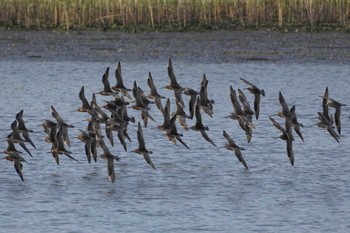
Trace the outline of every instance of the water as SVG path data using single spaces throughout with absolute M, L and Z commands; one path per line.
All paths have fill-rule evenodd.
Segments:
M 27 127 L 34 130 L 31 136 L 38 150 L 31 149 L 34 158 L 24 155 L 28 162 L 24 164 L 23 171 L 25 182 L 21 182 L 10 161 L 0 160 L 0 195 L 1 205 L 0 232 L 99 232 L 108 231 L 133 232 L 348 232 L 350 228 L 350 183 L 349 135 L 350 131 L 349 108 L 344 106 L 342 113 L 342 134 L 340 145 L 323 129 L 315 127 L 317 112 L 322 110 L 320 97 L 328 85 L 331 97 L 347 104 L 350 69 L 347 65 L 289 64 L 276 64 L 268 62 L 205 64 L 173 62 L 179 84 L 198 89 L 202 75 L 206 73 L 209 80 L 208 93 L 210 98 L 215 100 L 213 119 L 203 114 L 203 121 L 210 129 L 207 133 L 219 147 L 216 148 L 205 141 L 198 132 L 188 131 L 178 128 L 184 135 L 183 139 L 192 150 L 187 149 L 180 144 L 174 145 L 156 128 L 163 120 L 154 105 L 150 112 L 157 122 L 150 122 L 148 127 L 143 129 L 147 148 L 153 151 L 151 157 L 158 171 L 153 171 L 138 154 L 130 152 L 137 147 L 136 124 L 129 125 L 129 134 L 133 141 L 127 144 L 127 153 L 117 141 L 113 148 L 107 143 L 112 152 L 120 156 L 122 161 L 115 163 L 117 179 L 113 185 L 108 182 L 106 162 L 100 159 L 97 163 L 88 164 L 84 152 L 83 145 L 73 138 L 79 134 L 78 129 L 86 129 L 88 114 L 73 111 L 81 105 L 78 95 L 80 88 L 84 84 L 86 97 L 90 100 L 92 93 L 102 89 L 101 77 L 106 67 L 111 66 L 110 83 L 114 85 L 114 64 L 83 62 L 24 62 L 2 61 L 0 65 L 0 150 L 6 149 L 5 139 L 16 113 L 24 108 L 24 117 Z M 237 122 L 223 118 L 232 112 L 229 94 L 229 85 L 242 89 L 247 86 L 240 80 L 240 76 L 265 89 L 266 97 L 262 98 L 260 118 L 255 123 L 252 142 L 247 144 L 244 135 Z M 277 98 L 280 90 L 291 107 L 295 103 L 300 122 L 307 126 L 302 129 L 305 140 L 304 144 L 297 136 L 294 143 L 295 167 L 290 166 L 286 153 L 285 142 L 276 138 L 279 134 L 267 117 L 281 109 Z M 72 143 L 71 150 L 81 164 L 61 156 L 61 164 L 57 167 L 50 153 L 50 145 L 43 141 L 44 132 L 38 125 L 45 119 L 52 119 L 49 106 L 53 104 L 64 120 L 77 126 L 69 131 Z M 153 63 L 121 63 L 125 86 L 131 87 L 134 79 L 144 91 L 148 92 L 147 73 L 151 71 L 157 87 L 165 86 L 168 82 L 165 62 Z M 233 153 L 221 147 L 226 143 L 221 131 L 225 129 L 237 144 L 245 148 L 243 155 L 251 170 L 246 172 Z M 160 88 L 160 93 L 174 100 L 172 92 Z M 140 120 L 140 114 L 130 108 L 129 114 Z M 99 104 L 109 98 L 98 96 Z M 253 97 L 246 91 L 247 96 L 251 102 Z M 188 125 L 193 125 L 194 121 L 187 121 Z

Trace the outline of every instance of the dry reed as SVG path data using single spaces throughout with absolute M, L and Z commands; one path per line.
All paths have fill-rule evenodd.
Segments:
M 90 27 L 107 28 L 121 27 L 126 28 L 136 28 L 142 26 L 151 29 L 177 30 L 183 28 L 217 28 L 239 26 L 247 27 L 272 26 L 306 26 L 312 29 L 329 25 L 349 29 L 350 0 L 1 0 L 0 5 L 0 25 L 12 27 L 17 26 L 27 28 L 61 28 L 65 29 Z

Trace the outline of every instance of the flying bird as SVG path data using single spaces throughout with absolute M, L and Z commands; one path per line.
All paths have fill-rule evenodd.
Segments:
M 134 150 L 134 152 L 139 154 L 143 155 L 144 158 L 148 165 L 149 164 L 155 171 L 156 169 L 156 168 L 151 159 L 149 155 L 153 153 L 152 151 L 148 151 L 145 146 L 145 143 L 142 129 L 140 123 L 141 122 L 138 122 L 137 139 L 138 137 L 139 146 L 138 148 Z
M 244 150 L 244 148 L 237 146 L 237 145 L 231 137 L 227 134 L 225 130 L 223 130 L 223 135 L 229 143 L 225 145 L 225 147 L 226 149 L 234 151 L 235 154 L 237 158 L 243 165 L 248 171 L 249 169 L 242 155 L 241 149 L 242 150 Z
M 261 96 L 265 96 L 265 91 L 263 89 L 259 89 L 257 86 L 250 82 L 242 78 L 240 78 L 243 82 L 249 85 L 250 87 L 247 88 L 247 89 L 250 93 L 254 95 L 254 109 L 256 118 L 258 121 L 260 110 L 260 102 Z

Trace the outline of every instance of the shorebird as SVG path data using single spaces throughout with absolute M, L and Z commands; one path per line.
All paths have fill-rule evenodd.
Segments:
M 214 100 L 209 100 L 208 97 L 207 91 L 208 81 L 205 74 L 203 74 L 203 79 L 202 77 L 201 85 L 199 93 L 200 105 L 201 109 L 212 118 L 213 112 L 213 108 Z
M 249 85 L 250 87 L 247 88 L 247 89 L 250 93 L 254 95 L 254 109 L 256 118 L 258 121 L 260 110 L 260 101 L 261 95 L 264 96 L 265 96 L 265 91 L 263 89 L 259 89 L 257 86 L 250 82 L 242 78 L 240 78 L 243 82 Z
M 23 119 L 23 114 L 24 110 L 22 110 L 16 114 L 16 118 L 18 125 L 17 127 L 19 129 L 17 130 L 29 132 L 34 132 L 31 130 L 27 129 L 27 128 Z
M 51 113 L 52 117 L 54 117 L 58 125 L 58 126 L 63 127 L 70 128 L 74 128 L 74 126 L 66 123 L 59 114 L 53 106 L 52 104 L 51 106 Z
M 114 164 L 114 160 L 119 161 L 120 159 L 117 155 L 113 155 L 107 147 L 101 137 L 100 139 L 99 137 L 98 142 L 99 145 L 103 151 L 103 154 L 100 155 L 101 158 L 107 160 L 107 167 L 108 177 L 111 183 L 114 183 L 116 177 L 115 174 Z
M 334 139 L 339 143 L 340 136 L 339 135 L 334 129 L 333 123 L 334 124 L 333 116 L 331 115 L 329 115 L 329 96 L 328 87 L 326 87 L 324 93 L 325 94 L 321 97 L 322 99 L 322 106 L 323 110 L 322 112 L 318 112 L 318 116 L 319 122 L 316 124 L 320 127 L 328 129 L 327 130 Z M 339 110 L 339 116 L 340 114 L 340 108 Z
M 163 113 L 163 107 L 162 109 L 161 99 L 165 98 L 165 97 L 160 95 L 158 92 L 153 80 L 151 73 L 152 72 L 149 72 L 147 82 L 150 89 L 150 95 L 149 93 L 148 97 L 153 98 L 156 105 L 159 110 Z
M 290 110 L 287 103 L 286 102 L 284 97 L 281 92 L 280 90 L 279 92 L 279 101 L 281 105 L 282 109 L 282 111 L 277 113 L 279 114 L 278 115 L 285 118 L 290 117 Z
M 19 154 L 23 153 L 19 151 L 15 148 L 15 146 L 13 142 L 10 138 L 7 138 L 6 141 L 8 142 L 8 146 L 6 150 L 5 150 L 0 153 L 8 154 L 2 159 L 5 159 L 9 161 L 13 161 L 14 162 L 14 166 L 17 173 L 23 182 L 24 182 L 22 171 L 22 166 L 23 166 L 21 162 L 26 162 L 24 158 Z
M 285 100 L 280 90 L 279 95 L 279 101 L 281 105 L 282 109 L 282 111 L 277 114 L 285 119 L 285 126 L 288 136 L 289 134 L 288 138 L 291 138 L 289 139 L 294 140 L 294 138 L 292 132 L 292 116 L 289 108 Z
M 14 163 L 14 167 L 17 173 L 22 181 L 23 183 L 24 181 L 22 170 L 23 167 L 22 162 L 26 162 L 26 160 L 21 156 L 19 152 L 11 151 L 6 151 L 8 152 L 3 152 L 7 154 L 8 155 L 3 158 Z
M 295 107 L 296 109 L 295 105 L 293 105 L 290 110 L 291 119 L 292 127 L 293 127 L 295 131 L 301 139 L 303 142 L 304 140 L 303 135 L 302 135 L 300 127 L 303 127 L 303 124 L 299 123 L 297 119 L 297 117 L 295 111 Z
M 96 121 L 100 123 L 106 123 L 109 119 L 109 117 L 95 101 L 92 101 L 92 105 L 91 103 L 92 108 L 90 111 L 90 109 L 86 112 L 92 117 L 87 120 L 89 121 Z
M 324 94 L 322 98 L 323 98 L 322 103 L 323 112 L 324 118 L 325 116 L 328 120 L 330 118 L 329 115 L 329 108 L 327 102 L 329 101 L 327 100 L 329 97 L 328 87 L 326 87 L 325 90 Z
M 225 145 L 225 147 L 226 149 L 234 151 L 235 154 L 237 158 L 243 165 L 248 171 L 249 169 L 242 155 L 241 150 L 244 150 L 244 148 L 237 146 L 233 139 L 227 134 L 225 130 L 223 130 L 223 135 L 229 143 Z
M 292 166 L 294 166 L 294 156 L 292 142 L 293 141 L 290 137 L 290 133 L 289 135 L 286 129 L 285 129 L 276 121 L 270 116 L 269 118 L 274 126 L 283 133 L 278 137 L 281 139 L 286 141 L 286 145 L 287 153 L 289 160 Z
M 53 144 L 52 145 L 51 152 L 58 166 L 59 164 L 59 155 L 62 154 L 66 155 L 68 157 L 73 160 L 77 162 L 80 162 L 70 155 L 72 153 L 64 148 L 63 135 L 64 128 L 60 128 L 57 133 Z
M 107 67 L 102 77 L 102 82 L 104 87 L 102 91 L 99 92 L 100 95 L 110 96 L 110 95 L 114 96 L 115 94 L 111 88 L 110 85 L 108 78 L 109 76 L 109 67 Z
M 242 110 L 245 115 L 249 118 L 252 119 L 253 114 L 254 116 L 254 111 L 252 110 L 248 101 L 245 95 L 242 90 L 238 89 L 238 97 L 240 101 L 242 104 L 243 109 Z
M 147 107 L 148 109 L 149 105 L 150 104 L 154 104 L 154 102 L 148 99 L 147 95 L 146 95 L 142 89 L 138 86 L 138 91 L 143 102 Z
M 89 122 L 87 127 L 87 131 L 89 138 L 90 136 L 91 145 L 90 149 L 91 149 L 92 156 L 95 162 L 97 162 L 97 139 L 102 137 L 100 130 L 100 125 L 98 122 L 90 121 Z
M 50 120 L 44 120 L 42 124 L 44 131 L 47 135 L 45 138 L 45 141 L 53 144 L 56 136 L 57 130 L 57 123 L 54 122 Z
M 127 128 L 128 122 L 124 121 L 124 120 L 119 114 L 117 111 L 111 109 L 109 110 L 111 113 L 111 118 L 106 122 L 106 126 L 105 129 L 107 137 L 110 141 L 112 146 L 114 146 L 113 139 L 113 135 L 112 131 L 117 131 L 119 140 L 123 147 L 126 152 L 127 150 L 125 139 L 126 138 L 130 139 L 127 133 Z
M 230 85 L 230 97 L 234 112 L 232 113 L 228 116 L 226 118 L 228 117 L 234 120 L 237 120 L 240 126 L 243 130 L 245 132 L 247 141 L 248 143 L 251 141 L 252 135 L 252 129 L 256 128 L 252 122 L 252 118 L 251 115 L 248 115 L 244 113 L 239 103 L 236 92 L 235 91 L 232 87 L 232 85 Z
M 334 119 L 335 123 L 338 133 L 339 134 L 341 134 L 341 122 L 340 118 L 341 112 L 341 107 L 346 105 L 339 102 L 331 98 L 327 97 L 322 97 L 327 100 L 326 105 L 335 109 Z
M 170 99 L 168 98 L 166 102 L 166 104 L 164 108 L 163 109 L 163 123 L 162 125 L 158 125 L 158 128 L 163 131 L 166 131 L 171 129 L 170 122 Z
M 247 90 L 254 95 L 254 105 L 255 117 L 258 121 L 259 118 L 260 108 L 260 96 L 265 96 L 265 91 L 262 89 L 260 89 L 252 83 L 248 81 L 243 78 L 240 79 L 251 87 L 248 87 Z
M 30 151 L 25 144 L 26 140 L 24 140 L 21 136 L 19 131 L 17 127 L 17 122 L 16 120 L 12 122 L 11 127 L 12 131 L 7 137 L 7 139 L 11 140 L 14 143 L 18 143 L 32 158 L 32 155 Z
M 177 140 L 182 144 L 188 149 L 190 149 L 187 145 L 181 138 L 183 135 L 178 133 L 177 130 L 176 124 L 175 123 L 177 115 L 178 114 L 174 114 L 170 120 L 170 129 L 166 131 L 166 134 L 169 140 L 171 140 L 175 145 Z
M 8 144 L 8 146 L 6 150 L 2 152 L 6 154 L 9 152 L 20 153 L 23 153 L 19 151 L 16 149 L 16 148 L 14 143 L 11 138 L 6 138 L 6 140 Z
M 190 88 L 186 87 L 182 89 L 182 93 L 188 96 L 190 96 L 189 105 L 190 119 L 193 119 L 195 110 L 195 105 L 197 97 L 199 93 L 196 91 Z
M 143 120 L 145 127 L 147 127 L 148 118 L 149 119 L 151 119 L 153 121 L 155 121 L 153 117 L 149 114 L 148 110 L 149 108 L 144 102 L 141 96 L 140 91 L 137 85 L 136 81 L 134 81 L 133 91 L 133 95 L 135 99 L 135 105 L 134 105 L 131 107 L 135 109 L 141 111 L 141 117 Z
M 90 162 L 91 164 L 91 154 L 93 150 L 92 147 L 92 139 L 88 133 L 82 130 L 78 130 L 82 133 L 75 138 L 79 139 L 79 140 L 84 143 L 84 147 L 86 156 L 89 164 Z
M 60 128 L 62 133 L 62 138 L 65 144 L 70 147 L 70 140 L 68 134 L 68 128 L 74 128 L 74 126 L 70 124 L 67 124 L 61 117 L 53 106 L 51 104 L 51 114 L 56 120 L 57 124 Z
M 100 122 L 97 120 L 93 118 L 90 118 L 88 122 L 87 131 L 91 137 L 96 139 L 97 140 L 99 138 L 104 138 L 103 134 L 102 136 L 102 131 Z
M 198 95 L 195 107 L 195 115 L 196 121 L 195 125 L 190 127 L 190 129 L 197 131 L 201 131 L 199 132 L 201 133 L 203 138 L 210 143 L 216 147 L 215 143 L 211 140 L 205 131 L 209 130 L 209 128 L 208 127 L 203 125 L 200 110 L 199 96 Z
M 123 107 L 118 108 L 118 111 L 120 115 L 124 121 L 129 122 L 135 123 L 135 117 L 131 116 L 133 117 L 129 117 L 128 114 L 127 110 L 126 105 L 121 106 Z
M 124 84 L 121 71 L 121 64 L 122 63 L 118 62 L 117 67 L 115 71 L 115 77 L 117 82 L 115 86 L 112 87 L 112 90 L 118 91 L 120 92 L 129 99 L 131 100 L 131 98 L 128 92 L 129 91 L 131 91 L 131 89 L 125 87 Z
M 92 109 L 92 108 L 89 103 L 85 96 L 84 86 L 83 85 L 79 93 L 79 99 L 81 100 L 82 104 L 83 105 L 76 110 L 79 112 L 87 112 L 87 110 Z
M 150 154 L 152 154 L 152 151 L 148 151 L 145 146 L 145 143 L 142 129 L 140 123 L 141 122 L 138 122 L 137 139 L 138 137 L 139 146 L 138 148 L 134 150 L 134 152 L 139 154 L 143 155 L 144 158 L 148 165 L 149 164 L 155 171 L 156 169 L 149 155 Z
M 323 112 L 318 112 L 318 119 L 321 121 L 316 124 L 320 127 L 328 129 L 327 130 L 334 139 L 339 143 L 339 142 L 340 137 L 334 129 L 333 122 L 334 124 L 334 121 L 332 115 L 327 117 L 326 117 Z
M 170 84 L 165 86 L 166 87 L 162 87 L 170 90 L 177 90 L 181 91 L 182 87 L 178 84 L 174 71 L 171 59 L 169 59 L 167 67 L 168 75 L 168 76 L 170 80 Z
M 24 110 L 22 110 L 16 114 L 16 118 L 18 125 L 17 124 L 17 129 L 21 132 L 23 137 L 25 140 L 26 141 L 31 144 L 31 146 L 35 148 L 36 150 L 36 147 L 32 141 L 29 135 L 29 132 L 33 132 L 32 130 L 28 130 L 23 119 L 23 114 Z
M 187 116 L 184 110 L 184 101 L 183 101 L 181 92 L 177 91 L 174 91 L 175 97 L 176 110 L 172 115 L 176 114 L 180 124 L 187 132 L 188 129 L 186 121 L 186 118 L 190 118 L 191 117 Z

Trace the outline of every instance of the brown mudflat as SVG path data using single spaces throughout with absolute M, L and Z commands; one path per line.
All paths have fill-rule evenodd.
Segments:
M 337 63 L 349 63 L 350 59 L 350 33 L 342 32 L 287 32 L 262 30 L 250 31 L 224 31 L 202 32 L 161 32 L 131 33 L 111 31 L 102 32 L 96 31 L 75 31 L 67 32 L 2 30 L 0 34 L 0 60 L 31 60 L 60 61 L 94 61 L 98 62 L 131 61 L 137 61 L 164 62 L 170 57 L 177 61 L 213 63 L 248 61 L 263 61 L 302 63 L 306 62 Z

